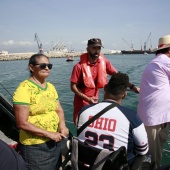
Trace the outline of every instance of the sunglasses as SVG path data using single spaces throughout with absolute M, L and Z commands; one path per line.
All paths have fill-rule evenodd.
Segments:
M 42 64 L 33 64 L 35 65 L 39 65 L 40 69 L 45 69 L 47 67 L 50 69 L 52 69 L 52 64 L 40 63 Z

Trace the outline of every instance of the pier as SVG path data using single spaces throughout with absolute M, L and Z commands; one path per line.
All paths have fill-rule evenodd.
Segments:
M 37 54 L 33 52 L 28 52 L 30 53 L 19 53 L 5 54 L 6 55 L 2 54 L 0 56 L 0 61 L 16 60 L 26 60 L 30 58 L 33 54 Z M 81 55 L 82 53 L 82 52 L 66 53 L 55 53 L 53 52 L 49 53 L 45 52 L 44 54 L 50 58 L 62 58 L 73 57 L 77 57 Z

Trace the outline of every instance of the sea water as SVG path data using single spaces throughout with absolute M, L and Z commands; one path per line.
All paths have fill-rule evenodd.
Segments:
M 73 110 L 73 101 L 74 95 L 72 91 L 71 93 L 70 86 L 70 78 L 72 71 L 73 66 L 79 61 L 79 57 L 75 57 L 75 60 L 72 62 L 66 62 L 66 58 L 50 58 L 50 61 L 53 65 L 53 69 L 52 67 L 51 73 L 47 80 L 54 84 L 58 92 L 60 101 L 65 113 L 65 117 L 67 126 L 74 135 L 75 135 L 76 128 L 73 123 L 73 118 L 72 114 Z M 13 61 L 0 61 L 0 92 L 10 101 L 12 101 L 12 95 L 15 89 L 16 89 L 20 82 L 28 78 L 30 74 L 28 68 L 28 60 L 15 60 Z M 154 53 L 149 55 L 106 55 L 105 57 L 109 59 L 113 66 L 119 71 L 128 74 L 130 79 L 130 82 L 136 85 L 136 86 L 140 86 L 140 82 L 142 73 L 147 63 L 154 58 Z M 127 97 L 123 101 L 122 105 L 130 108 L 133 110 L 137 111 L 138 99 L 138 94 L 128 91 Z M 170 152 L 164 152 L 163 156 L 162 165 L 170 162 Z M 170 147 L 169 145 L 170 139 L 170 135 L 166 144 L 165 149 L 170 151 Z M 100 90 L 99 101 L 102 101 L 103 90 Z

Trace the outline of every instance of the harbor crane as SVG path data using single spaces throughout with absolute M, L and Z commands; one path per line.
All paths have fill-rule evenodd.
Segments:
M 39 49 L 38 54 L 43 54 L 44 53 L 42 47 L 42 42 L 41 44 L 40 40 L 36 32 L 35 34 L 35 38 L 34 41 L 37 41 L 38 49 L 38 51 Z
M 147 44 L 151 35 L 151 33 L 150 33 L 146 41 L 145 43 L 144 41 L 144 51 L 148 50 L 146 49 L 147 45 Z M 150 40 L 150 45 L 151 47 L 149 48 L 150 52 L 152 50 L 151 39 Z
M 131 49 L 131 51 L 134 51 L 134 48 L 132 42 L 131 44 L 127 43 L 127 41 L 126 40 L 122 38 L 122 39 Z

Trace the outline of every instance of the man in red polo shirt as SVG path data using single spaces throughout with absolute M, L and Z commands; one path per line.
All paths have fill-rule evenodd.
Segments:
M 75 93 L 74 100 L 74 110 L 73 115 L 74 123 L 75 123 L 77 115 L 83 106 L 91 104 L 98 103 L 98 99 L 99 89 L 104 87 L 108 82 L 107 78 L 107 74 L 111 75 L 117 72 L 117 71 L 112 65 L 108 59 L 104 57 L 105 56 L 100 53 L 102 45 L 102 44 L 101 40 L 97 38 L 93 38 L 93 39 L 88 40 L 87 49 L 87 53 L 81 55 L 80 57 L 80 61 L 74 66 L 70 80 L 71 82 L 70 86 L 72 91 Z M 135 92 L 139 93 L 139 88 L 130 83 L 129 82 L 129 87 Z

